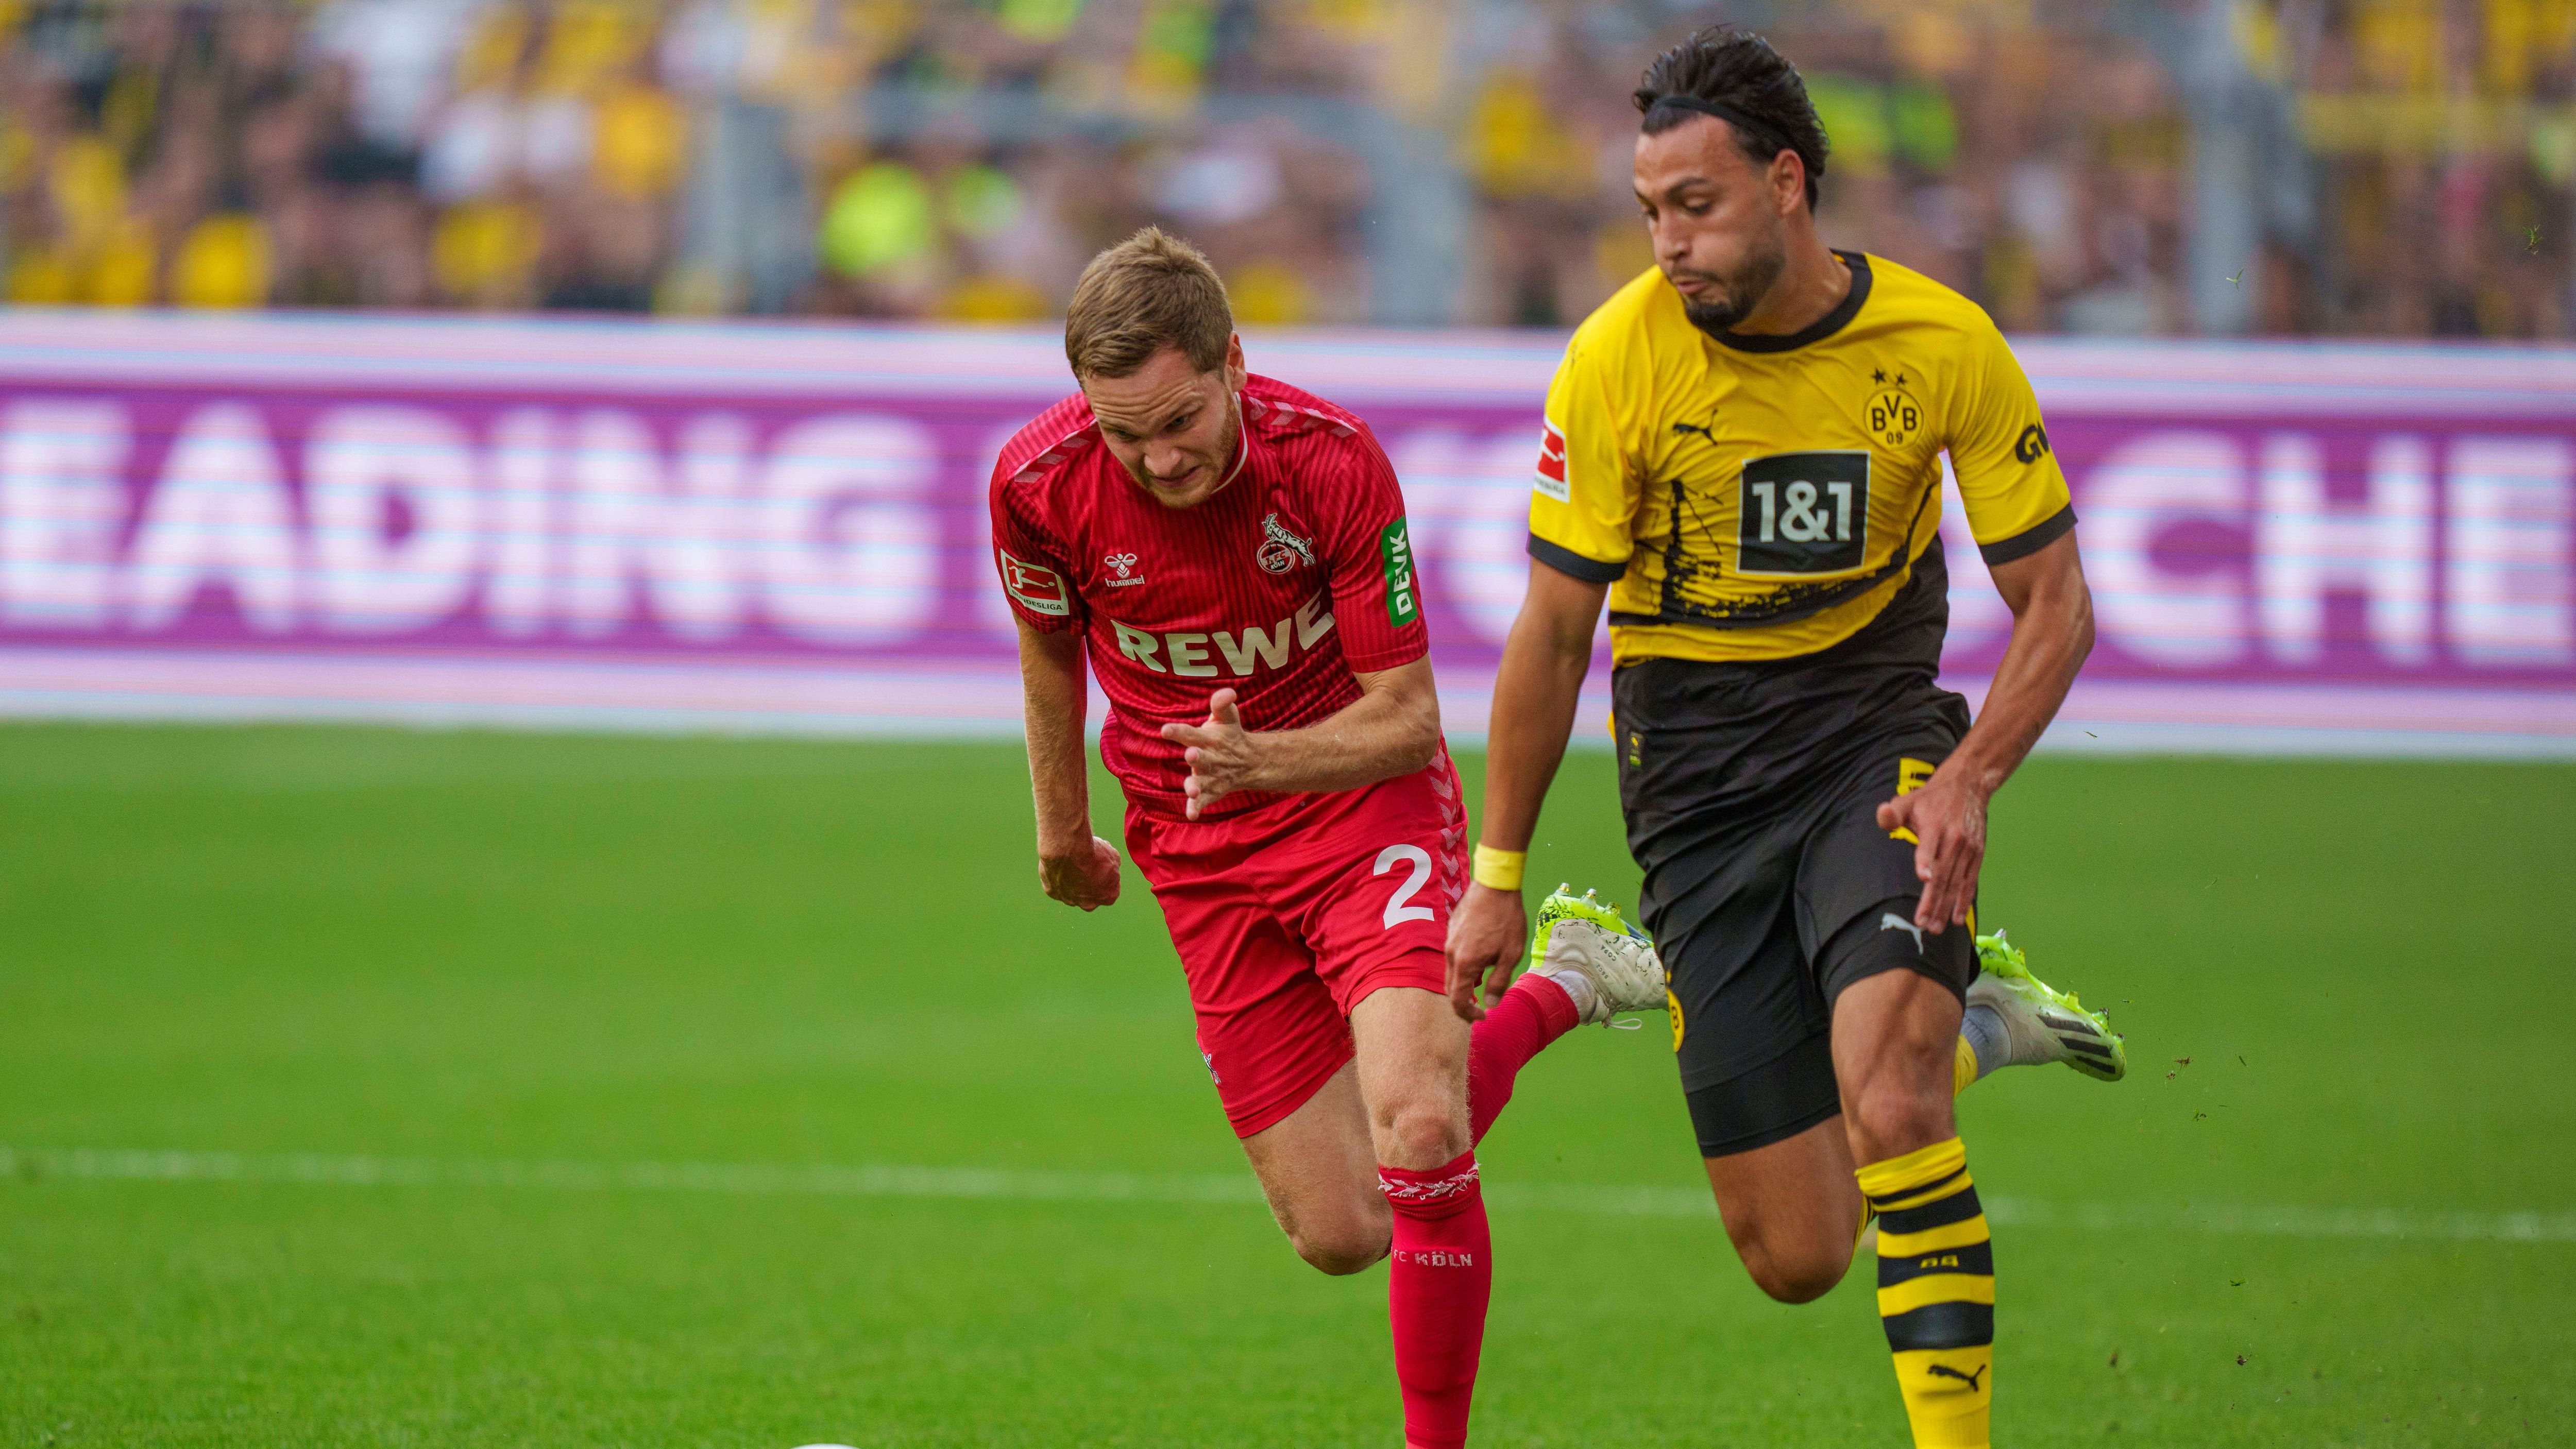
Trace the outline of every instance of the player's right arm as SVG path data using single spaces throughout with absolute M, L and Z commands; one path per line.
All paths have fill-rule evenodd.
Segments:
M 998 467 L 989 498 L 995 564 L 1016 625 L 1023 679 L 1025 732 L 1032 779 L 1041 885 L 1049 897 L 1087 911 L 1115 902 L 1120 886 L 1118 851 L 1091 832 L 1084 728 L 1087 705 L 1084 606 L 1060 558 L 1064 551 L 1027 496 L 1012 494 L 1008 452 Z
M 1494 690 L 1480 843 L 1487 850 L 1524 854 L 1568 741 L 1608 587 L 1626 571 L 1637 492 L 1632 446 L 1611 396 L 1634 391 L 1618 373 L 1626 358 L 1579 335 L 1549 390 L 1547 428 L 1532 499 L 1529 586 L 1505 646 Z M 1477 881 L 1453 911 L 1448 946 L 1449 985 L 1453 1008 L 1473 1021 L 1501 994 L 1522 954 L 1529 929 L 1522 893 Z
M 1027 746 L 1032 777 L 1041 883 L 1048 897 L 1087 911 L 1115 902 L 1120 890 L 1120 855 L 1112 845 L 1094 835 L 1090 826 L 1087 767 L 1084 755 L 1085 660 L 1082 636 L 1070 631 L 1043 632 L 1022 621 L 1018 628 Z

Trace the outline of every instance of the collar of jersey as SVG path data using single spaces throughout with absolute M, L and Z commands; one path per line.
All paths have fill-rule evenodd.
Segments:
M 1230 485 L 1243 471 L 1249 459 L 1251 432 L 1242 394 L 1238 392 L 1235 396 L 1238 419 L 1238 457 L 1226 476 L 1208 496 L 1212 499 Z
M 1734 350 L 1755 353 L 1775 353 L 1793 350 L 1833 335 L 1851 322 L 1867 299 L 1873 282 L 1867 257 L 1862 252 L 1835 250 L 1834 254 L 1848 265 L 1852 281 L 1845 298 L 1831 311 L 1807 327 L 1790 334 L 1745 334 L 1722 330 L 1709 333 L 1717 342 Z

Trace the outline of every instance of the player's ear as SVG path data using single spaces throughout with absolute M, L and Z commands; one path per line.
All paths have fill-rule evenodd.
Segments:
M 1248 371 L 1239 332 L 1230 334 L 1223 366 L 1229 390 L 1239 391 L 1246 383 Z
M 1775 155 L 1769 168 L 1767 179 L 1771 187 L 1775 209 L 1784 217 L 1804 208 L 1806 201 L 1805 181 L 1806 176 L 1803 158 L 1793 149 L 1783 149 Z

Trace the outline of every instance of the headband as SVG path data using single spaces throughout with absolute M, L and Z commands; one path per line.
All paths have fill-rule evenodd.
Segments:
M 1646 109 L 1649 113 L 1658 107 L 1689 110 L 1725 120 L 1755 140 L 1772 147 L 1774 156 L 1780 151 L 1800 152 L 1802 162 L 1807 158 L 1776 127 L 1735 107 L 1685 94 L 1664 94 L 1656 97 Z M 1811 171 L 1821 173 L 1822 166 L 1814 166 Z

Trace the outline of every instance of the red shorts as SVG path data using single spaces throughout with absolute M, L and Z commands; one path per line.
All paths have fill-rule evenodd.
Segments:
M 1357 789 L 1291 797 L 1235 815 L 1193 822 L 1128 809 L 1127 848 L 1159 900 L 1187 978 L 1196 1015 L 1199 1044 L 1235 1133 L 1246 1138 L 1288 1117 L 1354 1055 L 1347 1015 L 1365 996 L 1388 985 L 1446 991 L 1445 944 L 1450 912 L 1469 879 L 1460 783 L 1445 749 L 1422 771 Z

